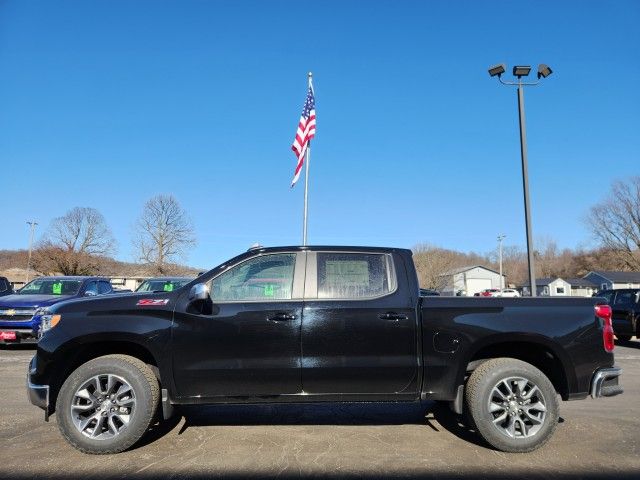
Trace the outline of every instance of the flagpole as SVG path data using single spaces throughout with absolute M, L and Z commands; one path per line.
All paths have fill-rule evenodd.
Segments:
M 311 141 L 309 140 L 306 151 L 305 156 L 305 178 L 304 201 L 303 228 L 303 240 L 302 245 L 305 246 L 307 245 L 307 233 L 308 211 L 308 193 L 309 171 L 310 155 L 311 145 Z M 308 87 L 312 89 L 312 72 L 308 72 Z

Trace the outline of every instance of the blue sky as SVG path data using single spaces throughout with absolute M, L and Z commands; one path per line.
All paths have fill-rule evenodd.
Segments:
M 131 230 L 145 200 L 158 193 L 172 193 L 190 213 L 199 241 L 186 260 L 191 266 L 210 267 L 258 242 L 269 245 L 301 243 L 303 184 L 288 188 L 296 162 L 290 146 L 305 96 L 306 71 L 313 70 L 317 107 L 317 136 L 312 145 L 309 238 L 311 244 L 360 244 L 411 247 L 423 241 L 458 250 L 486 252 L 495 248 L 497 233 L 507 234 L 506 244 L 525 245 L 515 89 L 501 86 L 487 75 L 487 66 L 548 63 L 555 71 L 542 85 L 525 91 L 534 237 L 553 237 L 561 247 L 589 246 L 592 242 L 582 220 L 591 205 L 604 197 L 612 180 L 640 174 L 640 121 L 639 2 L 537 1 L 328 1 L 307 3 L 274 1 L 5 1 L 0 1 L 0 186 L 4 203 L 0 232 L 0 248 L 27 248 L 29 218 L 38 220 L 38 238 L 52 219 L 79 205 L 101 210 L 118 241 L 118 258 L 132 261 Z

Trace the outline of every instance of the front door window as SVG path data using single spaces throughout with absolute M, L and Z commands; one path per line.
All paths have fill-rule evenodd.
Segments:
M 216 303 L 229 302 L 265 301 L 288 300 L 292 298 L 292 290 L 295 259 L 295 254 L 277 254 L 260 256 L 249 260 L 223 273 L 212 280 L 211 291 L 212 300 Z

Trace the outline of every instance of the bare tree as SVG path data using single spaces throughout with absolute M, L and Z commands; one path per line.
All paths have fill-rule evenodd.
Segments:
M 608 197 L 602 202 L 597 204 L 591 208 L 586 221 L 594 236 L 604 248 L 616 254 L 620 262 L 627 268 L 633 270 L 640 270 L 640 176 L 630 177 L 627 182 L 617 181 L 612 184 L 611 191 Z
M 465 255 L 456 252 L 438 247 L 428 244 L 420 244 L 413 248 L 413 257 L 418 275 L 419 283 L 422 288 L 427 288 L 441 290 L 447 287 L 452 287 L 449 281 L 451 278 L 443 275 L 460 264 L 461 258 Z
M 95 209 L 87 207 L 75 207 L 63 216 L 54 219 L 34 253 L 34 265 L 41 271 L 48 273 L 60 273 L 66 275 L 79 275 L 96 273 L 99 268 L 99 257 L 110 255 L 115 251 L 115 240 L 101 213 Z
M 142 214 L 137 221 L 134 242 L 140 260 L 148 264 L 153 265 L 158 274 L 166 273 L 174 261 L 179 257 L 183 257 L 189 248 L 195 245 L 195 237 L 193 225 L 186 213 L 172 195 L 158 195 L 145 202 Z

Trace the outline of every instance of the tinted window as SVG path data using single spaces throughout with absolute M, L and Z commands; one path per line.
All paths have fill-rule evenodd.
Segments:
M 352 299 L 376 297 L 388 293 L 394 289 L 394 279 L 390 256 L 383 254 L 337 253 L 319 253 L 317 255 L 317 272 L 318 298 L 348 298 Z
M 291 299 L 292 294 L 293 276 L 295 260 L 295 254 L 274 254 L 254 258 L 232 268 L 212 280 L 211 291 L 211 296 L 214 302 L 233 301 L 265 301 Z
M 598 292 L 596 295 L 600 297 L 605 298 L 607 303 L 610 304 L 612 303 L 613 297 L 615 292 L 611 291 L 600 291 L 602 292 Z
M 629 305 L 635 300 L 635 296 L 633 292 L 618 292 L 615 298 L 614 305 Z
M 85 289 L 85 294 L 90 292 L 96 295 L 98 294 L 97 282 L 96 281 L 92 281 L 88 283 Z
M 136 290 L 138 292 L 170 292 L 179 288 L 185 285 L 191 281 L 189 278 L 184 280 L 147 280 L 142 283 Z
M 98 283 L 98 292 L 100 295 L 110 293 L 113 291 L 111 284 L 108 282 L 102 281 Z
M 23 287 L 18 293 L 22 295 L 32 295 L 36 294 L 47 295 L 76 295 L 80 288 L 82 282 L 78 280 L 67 280 L 42 278 L 34 280 Z
M 8 282 L 3 278 L 0 278 L 0 292 L 4 292 L 8 290 L 9 288 Z

